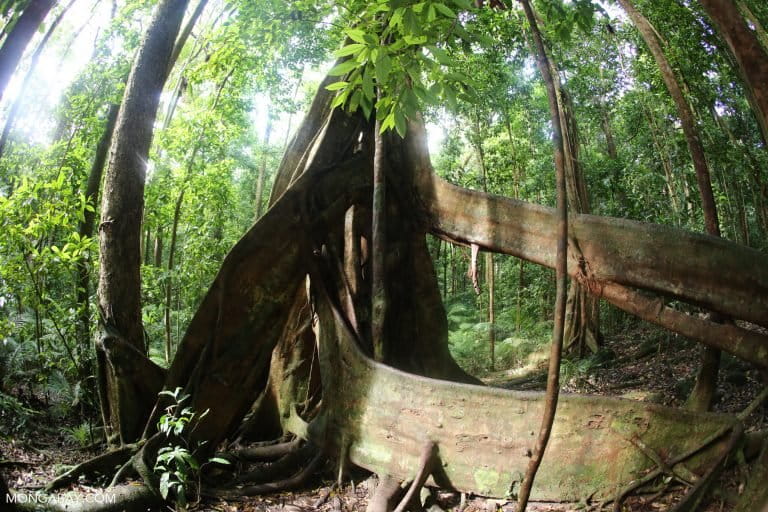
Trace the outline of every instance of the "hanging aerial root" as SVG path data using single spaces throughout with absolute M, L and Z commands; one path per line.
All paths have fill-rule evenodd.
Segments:
M 45 492 L 49 492 L 66 486 L 78 480 L 80 476 L 89 475 L 96 473 L 107 474 L 112 474 L 116 468 L 124 464 L 137 450 L 137 445 L 127 445 L 115 450 L 107 452 L 77 465 L 65 473 L 56 478 L 45 487 Z

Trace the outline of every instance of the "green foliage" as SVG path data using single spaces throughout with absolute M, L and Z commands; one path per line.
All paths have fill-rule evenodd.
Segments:
M 382 131 L 393 129 L 404 137 L 408 119 L 418 114 L 421 105 L 437 105 L 443 102 L 454 108 L 460 98 L 471 101 L 474 97 L 474 80 L 458 68 L 454 50 L 464 44 L 470 52 L 473 45 L 490 41 L 478 31 L 467 30 L 468 17 L 458 15 L 473 8 L 467 0 L 451 0 L 447 3 L 436 1 L 400 1 L 380 0 L 365 3 L 352 2 L 350 8 L 352 27 L 344 30 L 347 40 L 344 46 L 333 54 L 341 60 L 328 72 L 332 76 L 339 76 L 344 78 L 328 86 L 329 90 L 338 92 L 332 106 L 345 108 L 351 112 L 361 109 L 367 118 L 375 110 Z
M 490 354 L 488 342 L 489 333 L 492 329 L 496 336 L 495 365 L 496 369 L 507 369 L 522 366 L 528 363 L 530 356 L 548 345 L 551 334 L 551 322 L 538 322 L 529 318 L 519 326 L 514 311 L 510 309 L 502 310 L 494 324 L 480 320 L 479 316 L 483 313 L 483 309 L 477 307 L 476 300 L 471 294 L 462 294 L 452 298 L 446 306 L 449 328 L 449 346 L 451 353 L 461 367 L 473 375 L 480 376 L 486 375 L 491 366 Z
M 181 387 L 172 391 L 168 390 L 159 392 L 159 396 L 166 396 L 172 401 L 158 421 L 158 431 L 165 436 L 165 443 L 159 450 L 153 470 L 159 477 L 159 490 L 163 499 L 174 501 L 180 510 L 187 509 L 189 498 L 195 495 L 199 486 L 199 476 L 201 465 L 198 460 L 196 453 L 201 445 L 191 445 L 188 438 L 202 419 L 207 415 L 208 410 L 199 415 L 191 408 L 183 405 L 188 400 L 190 395 L 183 394 Z M 210 459 L 205 463 L 229 464 L 225 459 L 215 457 Z
M 7 395 L 0 391 L 0 431 L 5 435 L 11 435 L 26 430 L 30 420 L 37 412 L 23 405 L 17 398 Z
M 85 447 L 93 442 L 93 437 L 92 424 L 85 422 L 72 427 L 67 427 L 65 430 L 68 435 L 74 443 L 80 447 Z

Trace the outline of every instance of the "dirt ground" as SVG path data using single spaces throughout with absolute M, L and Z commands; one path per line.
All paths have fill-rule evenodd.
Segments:
M 608 394 L 680 407 L 692 386 L 698 362 L 699 348 L 681 338 L 646 327 L 608 337 L 600 354 L 580 366 L 576 364 L 563 385 L 563 391 L 571 393 Z M 0 468 L 9 486 L 20 492 L 29 493 L 38 490 L 69 466 L 101 453 L 101 446 L 86 448 L 76 446 L 64 434 L 60 425 L 40 419 L 19 437 L 0 437 Z M 191 509 L 205 511 L 274 511 L 297 512 L 307 511 L 348 512 L 365 511 L 376 478 L 359 471 L 354 472 L 341 489 L 333 485 L 332 468 L 328 468 L 299 491 L 233 501 L 205 500 L 192 505 Z M 737 360 L 724 356 L 715 411 L 734 413 L 742 411 L 762 390 L 758 373 Z M 435 490 L 421 493 L 426 512 L 435 512 L 453 510 L 467 512 L 501 511 L 510 512 L 516 509 L 515 503 Z M 700 510 L 707 512 L 730 511 L 743 488 L 745 468 L 737 464 L 722 474 L 709 500 Z M 623 511 L 670 511 L 686 490 L 679 487 L 662 489 L 656 495 L 634 496 L 624 502 Z M 513 378 L 506 372 L 497 372 L 484 379 L 491 385 L 521 389 L 544 389 L 540 371 L 527 379 Z M 531 503 L 529 511 L 600 511 L 598 503 L 565 504 Z M 762 405 L 746 420 L 747 431 L 768 429 L 768 407 Z M 94 486 L 105 482 L 80 481 L 75 487 L 78 491 L 93 492 Z

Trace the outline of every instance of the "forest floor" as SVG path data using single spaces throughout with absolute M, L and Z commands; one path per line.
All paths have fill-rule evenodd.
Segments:
M 644 326 L 606 338 L 604 347 L 598 355 L 576 362 L 566 362 L 563 391 L 569 392 L 620 396 L 672 406 L 682 406 L 692 386 L 698 362 L 699 347 L 680 338 Z M 0 469 L 9 485 L 23 493 L 30 493 L 41 488 L 67 467 L 101 453 L 101 446 L 83 447 L 74 440 L 73 427 L 62 426 L 62 422 L 40 414 L 38 420 L 31 422 L 16 436 L 0 435 Z M 327 512 L 356 512 L 365 510 L 374 481 L 362 472 L 354 473 L 355 484 L 349 482 L 341 489 L 334 488 L 330 468 L 326 474 L 318 476 L 302 490 L 231 502 L 202 501 L 191 508 L 199 510 L 301 512 L 315 510 Z M 746 407 L 761 390 L 758 373 L 733 358 L 724 356 L 715 411 L 737 413 Z M 426 511 L 460 510 L 464 512 L 513 511 L 516 506 L 511 502 L 468 496 L 462 497 L 456 493 L 432 491 Z M 715 486 L 716 492 L 702 511 L 710 512 L 731 510 L 743 483 L 742 473 L 737 466 L 725 472 Z M 494 372 L 482 378 L 490 385 L 519 389 L 544 389 L 543 362 L 541 356 L 525 377 L 510 371 Z M 632 497 L 625 501 L 623 511 L 670 510 L 683 494 L 682 489 L 671 489 L 650 501 L 645 497 Z M 528 511 L 555 511 L 598 510 L 594 505 L 531 503 Z M 746 421 L 747 430 L 764 430 L 768 428 L 768 406 L 759 407 Z M 81 481 L 75 486 L 79 492 L 94 493 L 96 482 Z M 86 442 L 80 434 L 80 443 Z

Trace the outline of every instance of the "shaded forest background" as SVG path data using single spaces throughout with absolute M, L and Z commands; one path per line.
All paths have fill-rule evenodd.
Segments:
M 69 0 L 51 5 L 17 66 L 9 72 L 2 100 L 0 157 L 0 429 L 6 437 L 22 433 L 43 414 L 57 419 L 75 443 L 92 444 L 101 421 L 95 390 L 93 338 L 98 322 L 95 294 L 98 271 L 99 184 L 110 133 L 129 72 L 156 2 L 146 1 Z M 161 98 L 147 170 L 142 227 L 142 326 L 150 358 L 167 367 L 187 326 L 230 248 L 266 210 L 279 160 L 334 57 L 347 57 L 366 35 L 355 29 L 357 3 L 199 0 L 189 7 Z M 569 197 L 572 211 L 671 225 L 702 233 L 708 230 L 685 126 L 656 61 L 642 37 L 619 4 L 548 0 L 534 3 L 558 77 L 570 131 L 568 141 L 580 172 Z M 453 39 L 444 38 L 416 55 L 418 68 L 399 60 L 390 65 L 396 72 L 426 86 L 402 94 L 403 111 L 393 110 L 389 127 L 400 133 L 407 113 L 422 109 L 428 125 L 433 162 L 438 174 L 457 185 L 553 207 L 555 198 L 547 91 L 537 70 L 532 36 L 520 9 L 474 8 L 462 0 L 443 3 L 414 3 L 411 18 L 401 21 L 418 33 L 420 21 L 452 20 Z M 768 152 L 735 63 L 697 1 L 636 1 L 635 6 L 649 22 L 687 101 L 710 174 L 722 237 L 765 252 L 768 247 Z M 495 371 L 537 368 L 552 330 L 555 278 L 551 270 L 505 255 L 473 254 L 473 249 L 428 239 L 449 323 L 451 352 L 465 371 L 485 378 Z M 636 328 L 640 322 L 606 304 L 584 303 L 596 320 L 589 334 L 570 331 L 571 360 L 563 365 L 566 377 L 585 373 L 600 361 L 602 339 Z M 768 6 L 757 0 L 741 0 L 735 3 L 766 50 Z M 5 40 L 34 0 L 2 4 Z M 367 110 L 362 94 L 333 85 L 344 101 Z M 681 377 L 686 392 L 691 391 L 696 369 Z

